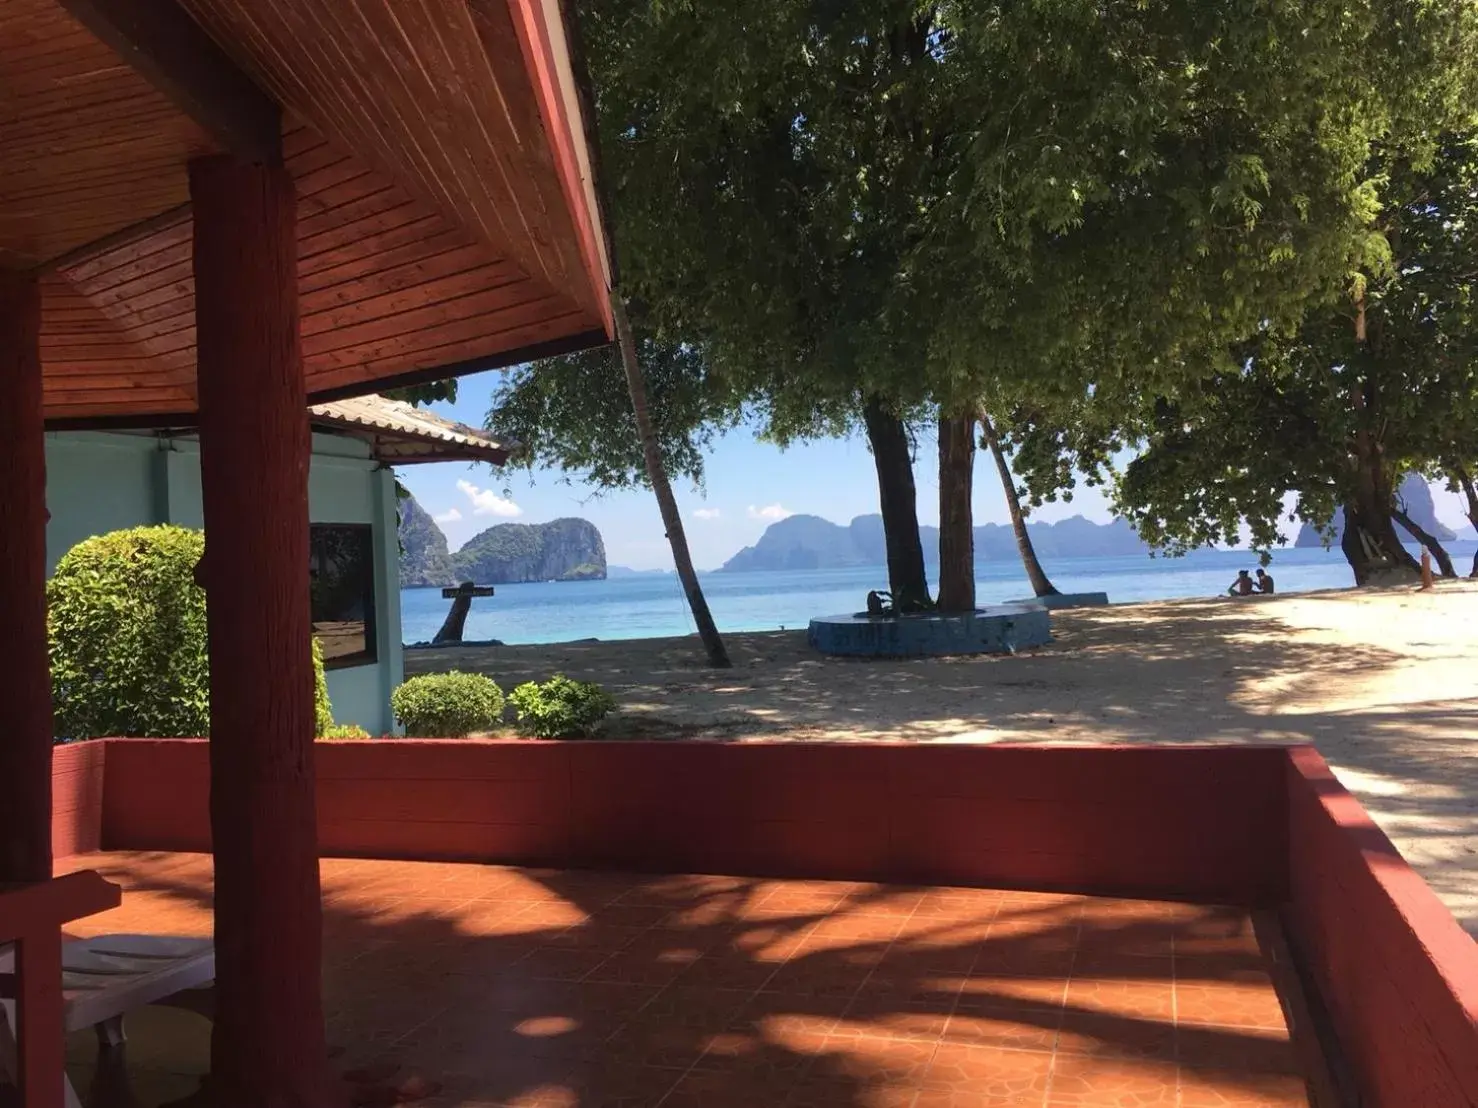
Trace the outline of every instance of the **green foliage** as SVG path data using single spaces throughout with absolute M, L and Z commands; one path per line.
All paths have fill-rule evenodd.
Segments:
M 371 739 L 371 735 L 366 729 L 354 724 L 333 724 L 324 730 L 319 737 L 330 740 L 356 740 Z
M 321 644 L 316 637 L 311 640 L 311 648 L 314 679 L 314 700 L 315 736 L 323 736 L 333 725 L 332 708 L 327 688 Z
M 1284 495 L 1296 494 L 1292 518 L 1326 528 L 1338 507 L 1368 518 L 1389 515 L 1402 472 L 1451 473 L 1478 455 L 1478 207 L 1478 140 L 1471 135 L 1440 137 L 1427 162 L 1399 156 L 1380 157 L 1365 172 L 1382 180 L 1386 204 L 1380 227 L 1390 253 L 1382 268 L 1361 273 L 1365 338 L 1357 336 L 1354 302 L 1347 299 L 1310 312 L 1291 332 L 1266 326 L 1215 362 L 1182 364 L 1183 380 L 1161 394 L 1143 382 L 1118 384 L 1086 404 L 1060 408 L 1044 419 L 1029 412 L 1017 425 L 1024 445 L 1017 458 L 1035 494 L 1049 497 L 1072 479 L 1066 459 L 1103 480 L 1118 447 L 1134 441 L 1142 450 L 1117 479 L 1116 504 L 1148 541 L 1173 552 L 1236 541 L 1244 526 L 1254 546 L 1264 548 L 1285 540 Z
M 520 444 L 519 460 L 531 468 L 550 469 L 603 490 L 649 485 L 630 396 L 615 346 L 547 359 L 508 371 L 495 392 L 485 426 L 496 438 Z M 638 351 L 648 392 L 648 407 L 668 476 L 685 476 L 700 485 L 703 474 L 703 454 L 715 438 L 738 421 L 738 401 L 712 373 L 697 347 L 643 338 Z
M 122 530 L 84 540 L 63 556 L 47 586 L 48 618 L 56 734 L 63 740 L 106 736 L 195 737 L 209 734 L 208 658 L 204 591 L 194 582 L 194 570 L 205 549 L 202 532 L 168 525 Z M 332 722 L 319 645 L 312 642 L 316 733 L 321 733 Z
M 1156 401 L 1190 402 L 1209 379 L 1239 371 L 1228 351 L 1254 338 L 1278 341 L 1298 333 L 1307 311 L 1332 312 L 1358 282 L 1383 280 L 1400 264 L 1385 221 L 1393 202 L 1379 148 L 1421 169 L 1437 149 L 1434 134 L 1473 119 L 1478 8 L 1468 0 L 1299 0 L 1277 5 L 1184 4 L 1183 0 L 963 0 L 929 5 L 886 0 L 820 5 L 804 0 L 753 0 L 747 4 L 585 0 L 580 5 L 622 280 L 646 361 L 675 358 L 671 417 L 659 438 L 673 468 L 697 475 L 705 425 L 743 412 L 778 442 L 850 430 L 863 395 L 883 397 L 900 414 L 983 402 L 995 414 L 1029 405 L 1037 427 L 1057 427 L 1094 467 L 1156 419 Z M 642 471 L 619 373 L 599 356 L 537 364 L 509 386 L 490 423 L 531 443 L 533 458 L 609 486 L 638 482 Z M 1039 496 L 1060 488 L 1064 470 L 1039 438 L 1026 481 Z M 1101 408 L 1084 429 L 1072 422 L 1088 408 Z
M 493 680 L 481 674 L 451 671 L 443 673 L 421 675 L 410 678 L 392 691 L 391 706 L 397 719 L 410 737 L 443 738 L 460 738 L 475 733 L 494 730 L 500 726 L 504 707 L 503 693 Z
M 617 708 L 614 698 L 598 684 L 574 680 L 561 673 L 542 683 L 528 682 L 519 685 L 512 692 L 509 699 L 516 709 L 520 728 L 535 737 L 546 739 L 590 737 L 601 720 Z

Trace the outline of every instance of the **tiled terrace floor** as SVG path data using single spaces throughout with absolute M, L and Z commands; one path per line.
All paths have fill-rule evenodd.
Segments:
M 678 876 L 659 878 L 443 864 L 325 860 L 326 986 L 330 1037 L 342 1066 L 379 1094 L 410 1077 L 439 1085 L 424 1105 L 710 1108 L 984 1108 L 988 1106 L 1155 1108 L 1269 1108 L 1307 1104 L 1282 1012 L 1249 918 L 1239 911 L 1163 903 L 989 891 Z M 207 935 L 210 928 L 210 859 L 195 855 L 106 854 L 71 860 L 71 868 L 96 868 L 127 887 L 122 908 L 79 923 L 76 932 L 147 931 Z M 204 1065 L 209 1026 L 193 1014 L 150 1009 L 133 1020 L 127 1060 L 140 1104 L 187 1093 Z M 74 1077 L 86 1097 L 90 1040 L 76 1039 Z

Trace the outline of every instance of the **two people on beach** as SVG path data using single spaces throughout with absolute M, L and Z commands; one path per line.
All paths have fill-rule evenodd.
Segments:
M 1260 568 L 1256 572 L 1256 581 L 1252 578 L 1247 570 L 1241 570 L 1236 578 L 1227 591 L 1228 596 L 1249 596 L 1255 593 L 1270 594 L 1275 593 L 1275 584 L 1272 576 Z

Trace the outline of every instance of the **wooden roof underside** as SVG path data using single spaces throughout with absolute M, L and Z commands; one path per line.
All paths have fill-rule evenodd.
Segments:
M 283 107 L 281 156 L 298 190 L 298 265 L 305 374 L 314 400 L 365 392 L 386 384 L 504 365 L 542 353 L 600 342 L 609 334 L 606 261 L 580 128 L 557 78 L 564 34 L 546 0 L 235 0 L 183 0 L 182 6 L 258 90 Z M 194 308 L 186 163 L 194 156 L 223 150 L 230 138 L 179 107 L 179 97 L 145 76 L 63 8 L 125 6 L 125 0 L 7 0 L 0 45 L 0 265 L 43 272 L 42 350 L 47 418 L 53 426 L 168 422 L 195 409 Z

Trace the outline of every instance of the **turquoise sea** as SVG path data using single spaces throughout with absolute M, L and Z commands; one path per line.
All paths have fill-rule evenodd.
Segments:
M 467 640 L 497 639 L 510 644 L 552 643 L 592 638 L 615 640 L 685 635 L 695 631 L 679 583 L 673 574 L 616 577 L 602 581 L 497 585 L 494 598 L 474 600 L 464 633 Z M 829 570 L 700 574 L 706 596 L 720 629 L 732 632 L 804 628 L 811 617 L 860 610 L 868 590 L 887 588 L 886 570 L 882 566 Z M 1256 557 L 1244 551 L 1198 551 L 1181 558 L 1136 556 L 1057 559 L 1044 563 L 1048 574 L 1061 591 L 1106 591 L 1113 603 L 1222 594 L 1240 569 L 1257 567 Z M 1291 549 L 1277 551 L 1271 567 L 1279 593 L 1347 587 L 1354 582 L 1339 550 Z M 408 643 L 431 640 L 451 605 L 437 589 L 405 589 L 401 593 L 403 638 Z M 1030 596 L 1030 588 L 1018 561 L 977 562 L 978 601 L 983 604 Z M 1474 542 L 1447 544 L 1459 574 L 1471 567 Z

